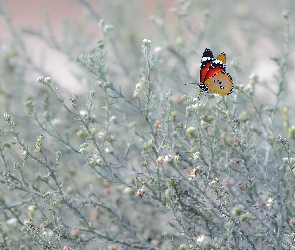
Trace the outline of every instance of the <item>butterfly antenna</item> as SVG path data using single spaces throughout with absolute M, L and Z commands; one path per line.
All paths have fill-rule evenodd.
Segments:
M 185 83 L 185 85 L 192 84 L 198 84 L 196 83 Z

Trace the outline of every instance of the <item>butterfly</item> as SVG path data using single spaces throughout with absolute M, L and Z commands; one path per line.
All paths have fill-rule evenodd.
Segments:
M 201 60 L 200 73 L 200 82 L 198 85 L 202 91 L 207 92 L 211 92 L 216 93 L 222 95 L 228 95 L 232 93 L 234 85 L 232 78 L 226 71 L 226 54 L 224 53 L 219 54 L 217 58 L 215 59 L 211 50 L 206 48 L 204 52 Z

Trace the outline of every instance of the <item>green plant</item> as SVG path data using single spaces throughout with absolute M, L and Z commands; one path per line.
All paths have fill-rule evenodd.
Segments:
M 174 43 L 165 47 L 153 47 L 152 42 L 144 38 L 141 45 L 135 35 L 127 38 L 126 47 L 120 32 L 113 34 L 117 27 L 98 21 L 102 36 L 89 55 L 78 56 L 76 60 L 85 70 L 86 93 L 77 93 L 70 97 L 43 69 L 35 66 L 28 54 L 19 54 L 17 47 L 24 47 L 23 37 L 13 27 L 6 13 L 1 11 L 12 32 L 14 44 L 1 57 L 1 101 L 4 120 L 1 124 L 0 151 L 1 160 L 1 248 L 6 249 L 120 249 L 290 249 L 294 248 L 294 227 L 295 223 L 293 185 L 295 160 L 293 156 L 294 128 L 290 119 L 290 110 L 285 103 L 288 85 L 286 74 L 289 65 L 290 43 L 290 19 L 288 11 L 283 13 L 286 26 L 283 55 L 272 58 L 277 65 L 278 73 L 274 75 L 276 87 L 272 86 L 274 102 L 266 106 L 256 94 L 258 86 L 267 89 L 267 83 L 261 82 L 258 75 L 251 75 L 247 86 L 240 81 L 246 74 L 235 61 L 229 67 L 235 79 L 235 92 L 228 97 L 202 93 L 183 94 L 190 92 L 191 87 L 183 84 L 192 80 L 190 64 L 192 55 L 206 34 L 214 36 L 215 26 L 210 29 L 210 21 L 216 17 L 205 14 L 205 26 L 195 34 L 189 15 L 196 6 L 188 1 L 178 1 L 180 10 L 172 9 L 179 26 Z M 53 47 L 70 57 L 73 50 L 61 46 L 54 37 L 26 29 L 24 32 L 50 42 Z M 150 18 L 162 35 L 162 44 L 169 40 L 169 28 L 165 27 L 165 17 L 161 14 Z M 38 84 L 32 91 L 27 85 L 31 68 L 46 76 L 38 76 Z M 88 2 L 80 0 L 81 4 L 99 21 Z M 126 92 L 122 90 L 121 82 L 130 83 Z M 18 100 L 22 100 L 24 109 L 20 109 Z M 118 27 L 127 30 L 117 19 Z M 7 84 L 11 80 L 15 81 L 15 86 Z M 137 53 L 142 45 L 142 54 Z M 11 60 L 15 57 L 22 61 Z M 68 45 L 77 48 L 77 44 Z M 192 42 L 186 41 L 189 36 Z

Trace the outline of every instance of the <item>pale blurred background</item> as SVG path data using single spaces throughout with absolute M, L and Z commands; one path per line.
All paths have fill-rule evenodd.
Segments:
M 62 35 L 61 28 L 61 23 L 64 19 L 74 23 L 82 21 L 82 17 L 88 14 L 83 5 L 79 4 L 74 1 L 68 0 L 52 0 L 48 1 L 44 0 L 27 0 L 17 1 L 5 0 L 1 2 L 7 10 L 13 24 L 16 28 L 20 29 L 25 27 L 29 27 L 35 29 L 44 29 L 45 15 L 49 14 L 50 18 L 50 23 L 52 26 L 54 34 L 60 39 Z M 38 61 L 40 54 L 44 55 L 46 62 L 45 66 L 48 72 L 62 83 L 69 91 L 74 92 L 82 87 L 70 71 L 71 67 L 75 67 L 75 63 L 69 60 L 64 54 L 52 49 L 41 40 L 33 36 L 26 36 L 25 39 L 28 53 L 34 61 Z M 143 13 L 141 22 L 133 22 L 134 26 L 139 28 L 142 24 L 147 25 L 145 29 L 152 28 L 148 17 L 154 13 L 156 7 L 160 4 L 167 10 L 175 5 L 175 1 L 171 0 L 149 0 L 147 1 L 128 1 L 134 5 L 134 10 L 130 9 L 127 12 L 137 12 L 139 7 Z M 108 16 L 106 9 L 110 6 L 115 8 L 119 6 L 122 1 L 108 1 L 109 3 L 105 5 L 104 1 L 87 1 L 92 7 L 98 18 L 108 21 Z M 88 22 L 85 34 L 92 34 L 94 39 L 88 43 L 95 44 L 101 36 L 98 26 L 98 22 L 94 19 Z M 10 33 L 6 25 L 0 21 L 1 38 L 10 39 Z M 129 27 L 133 29 L 134 27 Z
M 285 29 L 284 21 L 281 13 L 285 10 L 291 11 L 291 34 L 294 34 L 294 19 L 295 1 L 291 0 L 269 1 L 257 1 L 253 0 L 243 1 L 192 1 L 195 7 L 190 17 L 196 28 L 203 25 L 205 13 L 209 13 L 211 18 L 210 25 L 210 39 L 205 35 L 201 41 L 202 47 L 196 49 L 198 54 L 202 52 L 204 48 L 214 44 L 214 48 L 219 49 L 216 53 L 223 51 L 227 53 L 229 61 L 236 61 L 242 69 L 245 69 L 244 76 L 241 80 L 246 85 L 250 74 L 254 73 L 259 75 L 260 80 L 270 80 L 277 69 L 277 65 L 269 58 L 280 54 L 283 49 L 283 39 L 282 34 Z M 138 35 L 138 49 L 141 45 L 140 41 L 145 38 L 151 39 L 154 47 L 163 45 L 159 38 L 159 33 L 149 19 L 150 16 L 160 12 L 164 12 L 170 37 L 176 33 L 176 17 L 168 10 L 174 7 L 179 8 L 177 1 L 171 0 L 136 0 L 122 1 L 118 0 L 106 1 L 85 1 L 92 8 L 92 13 L 85 9 L 85 5 L 81 4 L 82 1 L 56 0 L 25 0 L 19 1 L 3 0 L 2 3 L 10 15 L 12 24 L 18 29 L 28 27 L 39 30 L 44 30 L 45 16 L 50 16 L 49 21 L 58 40 L 63 36 L 61 24 L 63 20 L 80 25 L 84 17 L 88 16 L 85 34 L 85 42 L 94 45 L 101 36 L 98 26 L 98 20 L 102 19 L 118 28 L 113 22 L 116 13 L 120 13 L 126 29 L 130 29 Z M 37 64 L 40 59 L 40 55 L 45 58 L 44 66 L 49 73 L 71 92 L 84 88 L 70 71 L 77 70 L 77 64 L 73 62 L 75 53 L 77 57 L 83 50 L 73 52 L 72 59 L 45 44 L 43 40 L 29 35 L 24 36 L 28 53 Z M 0 24 L 1 32 L 1 39 L 8 39 L 10 34 L 6 25 L 1 20 Z M 193 76 L 198 77 L 198 66 L 200 58 L 195 57 L 195 65 L 192 61 Z M 293 80 L 295 76 L 293 68 L 288 70 L 288 77 Z M 293 51 L 290 56 L 291 66 L 295 61 L 295 55 Z M 218 32 L 214 33 L 214 24 Z M 223 33 L 224 37 L 219 35 Z M 89 37 L 93 39 L 88 41 Z

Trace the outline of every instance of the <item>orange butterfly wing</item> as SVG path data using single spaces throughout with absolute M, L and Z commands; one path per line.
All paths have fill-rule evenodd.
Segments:
M 224 72 L 219 72 L 213 75 L 204 82 L 204 84 L 207 88 L 209 92 L 218 93 L 216 94 L 224 95 L 228 95 L 232 93 L 234 85 L 231 77 L 228 73 Z
M 205 76 L 204 81 L 205 81 L 215 74 L 217 74 L 219 72 L 225 72 L 226 68 L 226 57 L 225 53 L 221 53 L 215 60 L 213 60 Z

